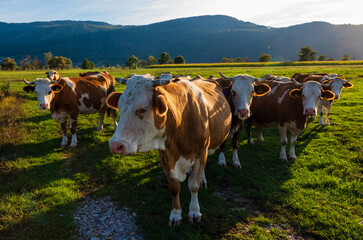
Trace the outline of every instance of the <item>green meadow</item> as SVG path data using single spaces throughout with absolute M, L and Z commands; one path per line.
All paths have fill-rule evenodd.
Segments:
M 306 129 L 299 135 L 296 150 L 297 159 L 286 163 L 279 160 L 280 140 L 277 127 L 264 128 L 265 143 L 257 142 L 257 129 L 253 129 L 255 144 L 247 144 L 246 133 L 242 131 L 238 152 L 242 168 L 238 170 L 232 166 L 232 150 L 229 139 L 226 148 L 227 167 L 218 166 L 218 153 L 209 156 L 205 170 L 209 188 L 199 190 L 199 202 L 203 216 L 200 224 L 192 225 L 187 220 L 190 195 L 186 180 L 182 185 L 180 197 L 183 213 L 182 225 L 170 229 L 168 222 L 171 205 L 171 199 L 166 178 L 160 165 L 157 150 L 125 157 L 111 154 L 108 147 L 108 141 L 114 133 L 112 119 L 106 116 L 104 130 L 97 132 L 98 115 L 79 115 L 77 136 L 79 145 L 75 148 L 60 148 L 62 136 L 59 123 L 52 119 L 48 111 L 37 110 L 37 100 L 35 94 L 24 92 L 22 79 L 32 80 L 45 77 L 45 71 L 0 71 L 0 239 L 76 239 L 76 230 L 73 219 L 76 208 L 85 196 L 98 197 L 109 196 L 119 205 L 125 205 L 137 213 L 137 227 L 146 239 L 297 239 L 363 239 L 363 85 L 363 65 L 272 66 L 227 66 L 198 66 L 128 70 L 114 69 L 107 70 L 115 77 L 124 77 L 132 73 L 150 73 L 156 76 L 164 72 L 194 76 L 199 74 L 207 78 L 211 75 L 218 76 L 219 71 L 230 77 L 241 73 L 261 77 L 266 74 L 292 76 L 295 72 L 310 73 L 317 72 L 338 73 L 348 79 L 352 78 L 353 88 L 343 90 L 341 99 L 334 102 L 330 116 L 330 126 L 319 126 L 319 117 L 310 120 Z M 58 70 L 61 76 L 77 76 L 84 69 Z M 122 91 L 124 86 L 116 83 L 116 91 Z M 9 97 L 5 95 L 8 82 L 10 86 Z

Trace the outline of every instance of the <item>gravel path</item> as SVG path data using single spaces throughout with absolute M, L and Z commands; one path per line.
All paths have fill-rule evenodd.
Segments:
M 78 231 L 77 240 L 122 240 L 126 239 L 135 240 L 142 240 L 144 239 L 142 235 L 136 232 L 137 228 L 135 221 L 136 213 L 130 213 L 128 208 L 124 207 L 121 209 L 107 197 L 96 199 L 92 199 L 88 196 L 79 206 L 75 214 L 74 221 Z

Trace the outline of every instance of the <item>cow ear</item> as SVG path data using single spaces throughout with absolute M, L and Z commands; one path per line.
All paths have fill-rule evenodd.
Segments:
M 228 88 L 232 85 L 232 81 L 229 79 L 219 78 L 221 79 L 218 79 L 216 80 L 221 87 L 223 88 L 221 89 L 226 89 Z
M 321 99 L 324 100 L 333 100 L 335 97 L 335 95 L 332 91 L 328 90 L 322 90 L 321 93 Z
M 50 86 L 53 92 L 58 93 L 61 91 L 62 91 L 63 87 L 62 85 L 58 84 L 54 84 L 50 85 Z
M 35 88 L 35 86 L 29 85 L 30 86 L 25 86 L 23 89 L 24 91 L 29 92 L 34 92 Z
M 118 109 L 118 103 L 119 99 L 122 94 L 122 92 L 112 92 L 107 98 L 106 102 L 109 107 L 114 109 Z
M 330 83 L 330 81 L 329 80 L 325 80 L 322 82 L 320 83 L 323 84 Z
M 302 90 L 300 89 L 294 89 L 290 91 L 289 94 L 292 98 L 300 98 L 302 93 Z
M 352 88 L 353 86 L 354 85 L 350 82 L 344 82 L 343 85 L 344 88 Z
M 159 94 L 160 95 L 155 96 L 153 100 L 154 116 L 154 124 L 156 128 L 160 130 L 165 125 L 167 117 L 168 106 L 167 105 L 167 100 L 163 95 Z
M 270 93 L 271 88 L 267 84 L 263 83 L 259 84 L 255 84 L 254 87 L 254 96 L 262 96 L 268 93 L 269 91 Z

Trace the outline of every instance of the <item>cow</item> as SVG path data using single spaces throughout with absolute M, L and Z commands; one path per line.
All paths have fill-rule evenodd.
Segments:
M 112 76 L 108 78 L 100 74 L 98 77 L 64 77 L 56 81 L 52 81 L 49 79 L 37 79 L 33 82 L 23 81 L 28 85 L 22 89 L 27 92 L 32 91 L 36 93 L 38 101 L 38 108 L 41 110 L 50 110 L 51 117 L 56 120 L 61 124 L 61 129 L 63 134 L 61 146 L 66 146 L 68 141 L 67 136 L 67 121 L 69 118 L 69 127 L 72 137 L 70 147 L 76 147 L 77 145 L 76 131 L 78 114 L 91 114 L 99 112 L 99 122 L 97 130 L 99 131 L 103 129 L 104 114 L 107 109 L 106 99 L 109 93 L 113 92 L 115 87 L 115 82 Z M 117 125 L 115 114 L 112 114 L 115 130 Z
M 251 131 L 252 121 L 259 125 L 270 126 L 277 125 L 279 129 L 281 146 L 281 149 L 279 157 L 281 161 L 287 161 L 285 149 L 287 142 L 287 130 L 289 130 L 291 134 L 289 156 L 290 159 L 296 159 L 295 150 L 295 146 L 298 134 L 306 128 L 308 117 L 316 115 L 319 99 L 324 98 L 330 100 L 334 98 L 335 96 L 333 92 L 328 90 L 323 90 L 324 84 L 314 81 L 309 81 L 305 83 L 300 83 L 292 79 L 292 83 L 281 83 L 274 81 L 265 82 L 270 86 L 271 91 L 265 95 L 260 97 L 256 97 L 252 100 L 251 109 L 252 115 L 246 122 L 246 131 L 249 139 L 251 136 Z
M 223 88 L 223 92 L 230 106 L 232 113 L 232 119 L 231 130 L 229 135 L 232 139 L 233 155 L 232 161 L 234 166 L 241 169 L 241 165 L 239 160 L 237 148 L 238 148 L 238 142 L 242 128 L 244 120 L 250 116 L 250 107 L 253 96 L 261 96 L 267 93 L 270 89 L 269 85 L 258 83 L 261 80 L 247 74 L 240 74 L 233 77 L 227 77 L 220 72 L 222 78 L 217 80 Z M 226 167 L 226 162 L 224 152 L 225 143 L 224 141 L 220 148 L 220 151 L 218 164 Z
M 206 162 L 208 153 L 212 153 L 221 145 L 228 135 L 231 122 L 231 110 L 221 88 L 217 82 L 204 79 L 189 80 L 181 78 L 174 80 L 155 79 L 149 74 L 143 75 L 132 75 L 129 80 L 117 78 L 115 80 L 127 84 L 124 93 L 116 92 L 112 93 L 107 99 L 107 104 L 120 111 L 119 123 L 115 132 L 109 142 L 109 148 L 112 153 L 123 155 L 131 155 L 137 152 L 145 152 L 155 149 L 159 150 L 159 158 L 164 172 L 167 177 L 172 198 L 172 205 L 169 220 L 169 225 L 174 227 L 180 224 L 182 219 L 182 211 L 179 199 L 180 183 L 186 179 L 188 170 L 192 167 L 188 180 L 188 185 L 191 195 L 188 218 L 191 223 L 198 223 L 202 217 L 197 196 L 200 186 L 200 181 Z
M 291 80 L 290 78 L 282 76 L 278 76 L 267 74 L 265 76 L 260 79 L 265 80 L 279 81 L 284 82 L 290 82 Z
M 318 105 L 318 112 L 320 116 L 319 125 L 330 125 L 329 116 L 330 112 L 334 99 L 340 99 L 342 88 L 349 88 L 353 87 L 353 84 L 349 82 L 351 80 L 346 80 L 343 76 L 336 74 L 329 74 L 325 73 L 315 74 L 304 74 L 296 73 L 291 77 L 298 80 L 298 81 L 303 83 L 309 81 L 316 81 L 322 83 L 330 83 L 330 85 L 323 88 L 326 90 L 331 90 L 335 94 L 335 98 L 331 100 L 322 99 Z M 324 109 L 326 113 L 325 118 L 325 122 L 323 121 Z
M 60 76 L 57 71 L 53 70 L 50 70 L 47 72 L 44 73 L 48 76 L 46 77 L 52 81 L 58 81 L 60 78 Z
M 292 78 L 298 82 L 303 83 L 309 81 L 316 81 L 321 82 L 328 78 L 343 77 L 337 74 L 320 73 L 310 74 L 311 73 L 307 74 L 296 73 L 290 78 Z
M 320 117 L 319 124 L 322 125 L 330 125 L 329 117 L 331 108 L 334 100 L 339 100 L 341 95 L 342 89 L 345 88 L 353 88 L 353 84 L 349 81 L 351 80 L 346 80 L 342 77 L 338 77 L 330 78 L 331 77 L 324 79 L 323 83 L 329 83 L 329 86 L 324 87 L 325 90 L 330 90 L 335 94 L 335 98 L 331 100 L 323 99 L 319 102 L 318 110 Z M 323 120 L 324 110 L 324 108 L 326 113 L 325 118 L 325 123 Z

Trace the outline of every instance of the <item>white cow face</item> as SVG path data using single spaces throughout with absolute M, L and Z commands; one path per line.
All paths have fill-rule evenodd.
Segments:
M 316 116 L 318 103 L 320 99 L 326 98 L 326 99 L 330 100 L 334 98 L 334 94 L 330 91 L 323 91 L 322 89 L 322 85 L 318 82 L 313 81 L 309 81 L 303 84 L 301 89 L 295 89 L 290 91 L 289 95 L 295 98 L 300 97 L 301 97 L 303 106 L 303 115 L 310 116 Z
M 63 89 L 62 85 L 56 84 L 52 84 L 52 82 L 48 79 L 37 79 L 31 84 L 34 84 L 34 86 L 28 86 L 24 88 L 23 89 L 28 92 L 32 91 L 36 94 L 38 102 L 38 108 L 41 110 L 49 110 L 50 108 L 50 103 L 52 100 L 54 96 L 53 92 L 57 93 Z
M 233 113 L 243 120 L 250 117 L 250 106 L 254 95 L 255 96 L 260 96 L 265 94 L 270 91 L 270 87 L 265 84 L 254 84 L 258 79 L 249 75 L 245 74 L 241 74 L 231 78 L 232 82 L 233 82 L 231 91 L 232 93 L 234 106 L 235 108 L 235 113 Z
M 59 80 L 60 77 L 58 73 L 56 72 L 58 71 L 52 70 L 48 70 L 50 71 L 46 72 L 47 78 L 48 78 L 53 81 L 55 81 Z
M 331 90 L 335 95 L 335 99 L 340 99 L 341 94 L 343 87 L 345 88 L 349 88 L 353 86 L 351 83 L 347 82 L 345 82 L 342 78 L 338 77 L 330 80 L 332 81 L 331 85 Z
M 164 128 L 160 129 L 155 128 L 154 117 L 152 101 L 154 89 L 153 84 L 153 78 L 149 75 L 134 75 L 127 81 L 125 91 L 122 93 L 114 93 L 109 96 L 106 103 L 111 107 L 118 108 L 120 112 L 120 116 L 119 123 L 113 136 L 109 141 L 109 147 L 111 152 L 116 154 L 129 155 L 138 152 L 143 152 L 155 149 L 165 149 L 164 144 L 165 140 L 163 136 Z

